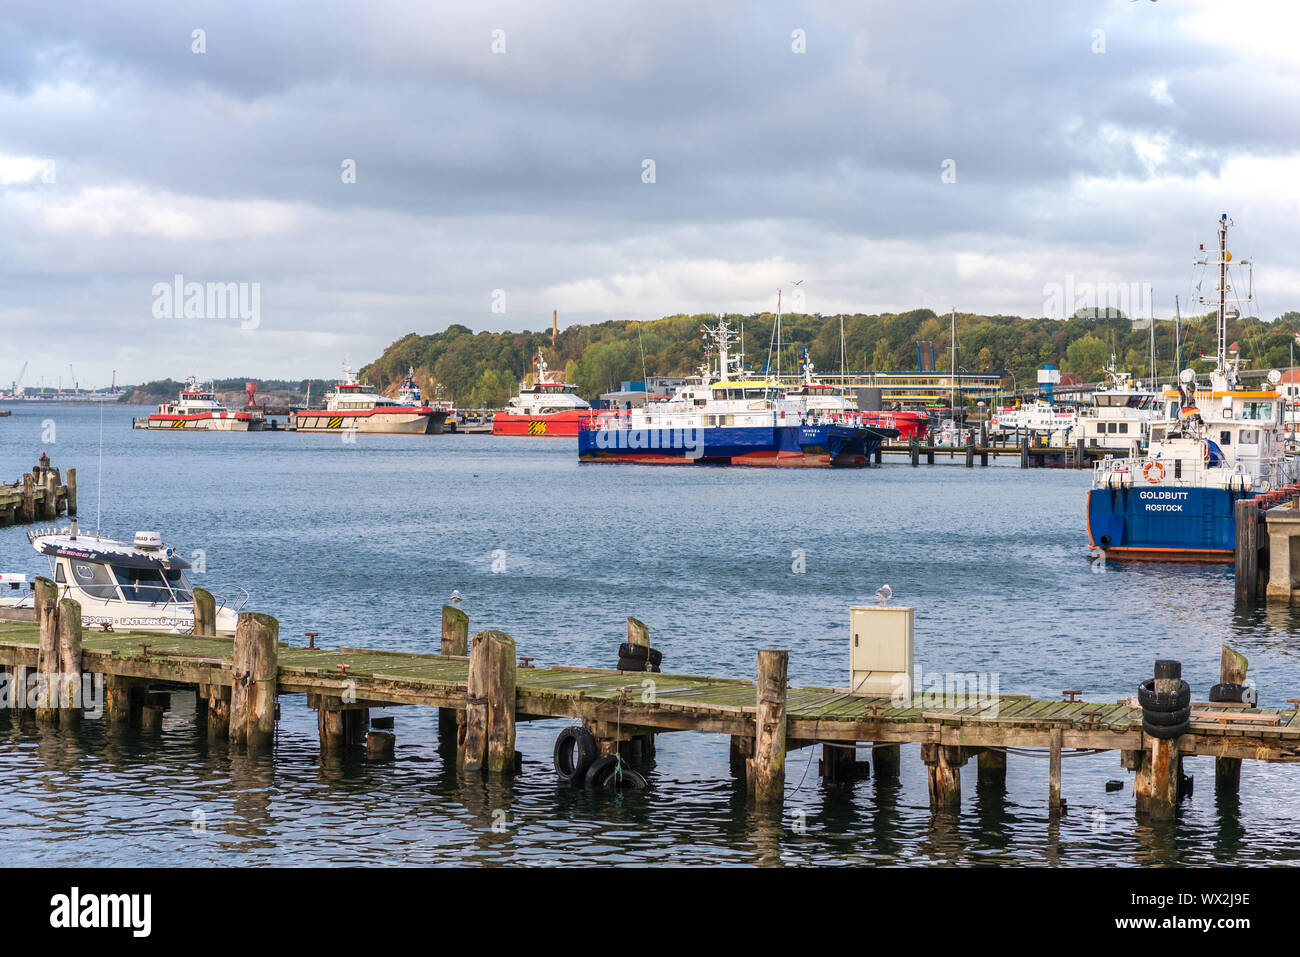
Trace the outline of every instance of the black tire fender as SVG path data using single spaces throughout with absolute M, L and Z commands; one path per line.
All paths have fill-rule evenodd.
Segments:
M 612 794 L 620 790 L 646 790 L 649 784 L 643 775 L 624 764 L 615 755 L 607 755 L 599 758 L 588 769 L 585 779 L 585 786 L 590 789 L 599 790 Z
M 1143 711 L 1143 721 L 1155 727 L 1171 727 L 1187 723 L 1190 719 L 1190 707 L 1186 707 L 1173 712 Z
M 647 646 L 626 642 L 620 644 L 619 653 L 619 658 L 647 661 L 654 665 L 659 665 L 662 661 L 662 652 Z
M 599 756 L 599 747 L 593 734 L 585 727 L 579 725 L 565 728 L 560 733 L 555 742 L 553 757 L 556 773 L 561 781 L 584 780 L 589 768 Z
M 1158 692 L 1154 690 L 1155 678 L 1144 680 L 1138 687 L 1138 701 L 1144 711 L 1174 712 L 1184 708 L 1190 704 L 1191 696 L 1190 685 L 1185 681 L 1181 681 L 1178 691 L 1174 693 Z
M 1167 740 L 1177 738 L 1188 731 L 1189 725 L 1187 721 L 1171 726 L 1152 725 L 1144 716 L 1143 723 L 1143 731 L 1147 736 L 1160 740 Z

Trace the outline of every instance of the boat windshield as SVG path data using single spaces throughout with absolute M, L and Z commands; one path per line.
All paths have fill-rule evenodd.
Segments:
M 183 602 L 191 602 L 193 598 L 190 584 L 181 569 L 172 569 L 164 572 L 167 581 L 174 593 L 177 600 Z
M 159 569 L 152 568 L 139 568 L 114 565 L 113 569 L 125 600 L 129 602 L 152 603 L 165 603 L 172 600 L 172 592 L 167 580 Z

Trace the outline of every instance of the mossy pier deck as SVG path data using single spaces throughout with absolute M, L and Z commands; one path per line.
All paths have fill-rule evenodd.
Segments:
M 105 676 L 105 721 L 157 727 L 173 693 L 197 693 L 196 717 L 208 725 L 208 733 L 253 748 L 271 745 L 280 695 L 304 694 L 317 712 L 322 752 L 364 747 L 371 757 L 392 757 L 394 744 L 391 719 L 371 727 L 369 709 L 394 706 L 439 707 L 440 733 L 454 736 L 461 769 L 506 774 L 516 771 L 515 722 L 561 718 L 579 720 L 591 731 L 603 754 L 618 754 L 631 766 L 648 754 L 658 733 L 692 731 L 730 735 L 735 773 L 746 775 L 757 802 L 779 806 L 783 799 L 785 755 L 789 750 L 822 745 L 821 775 L 830 782 L 850 782 L 868 768 L 856 758 L 858 746 L 872 745 L 870 774 L 897 775 L 900 744 L 919 744 L 927 768 L 932 808 L 952 808 L 960 803 L 960 766 L 976 756 L 981 782 L 1005 783 L 1008 749 L 1042 749 L 1050 759 L 1049 807 L 1062 808 L 1060 758 L 1072 751 L 1120 751 L 1123 767 L 1138 773 L 1134 785 L 1139 814 L 1172 815 L 1182 779 L 1181 756 L 1214 756 L 1217 786 L 1236 789 L 1241 760 L 1300 762 L 1300 703 L 1285 709 L 1193 703 L 1189 728 L 1174 740 L 1156 740 L 1143 731 L 1143 710 L 1132 701 L 1039 700 L 1015 693 L 955 702 L 921 695 L 905 703 L 823 687 L 786 687 L 787 652 L 759 651 L 758 680 L 561 666 L 537 667 L 517 657 L 514 639 L 496 630 L 469 635 L 468 619 L 458 608 L 443 607 L 442 654 L 302 646 L 279 642 L 274 618 L 242 613 L 236 637 L 82 631 L 77 603 L 58 599 L 52 582 L 37 580 L 37 622 L 0 621 L 0 664 L 8 674 L 10 688 L 36 686 L 39 672 L 55 682 L 58 671 Z M 74 724 L 81 717 L 45 704 L 28 712 L 33 720 Z M 1246 660 L 1224 648 L 1223 680 L 1244 681 Z M 211 598 L 197 591 L 196 630 L 211 631 Z M 628 640 L 648 645 L 648 630 L 635 619 L 628 619 Z

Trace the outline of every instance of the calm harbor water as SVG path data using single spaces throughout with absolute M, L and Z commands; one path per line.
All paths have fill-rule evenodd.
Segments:
M 322 644 L 436 650 L 440 604 L 459 587 L 474 629 L 501 628 L 538 662 L 613 666 L 627 614 L 645 619 L 668 670 L 752 677 L 758 647 L 789 648 L 791 683 L 843 686 L 847 679 L 847 609 L 889 582 L 897 603 L 916 607 L 917 661 L 925 670 L 993 673 L 1003 691 L 1053 696 L 1074 687 L 1103 702 L 1131 694 L 1157 657 L 1178 658 L 1198 695 L 1216 681 L 1221 641 L 1245 652 L 1266 704 L 1300 694 L 1297 624 L 1286 609 L 1234 610 L 1230 568 L 1090 565 L 1083 528 L 1086 473 L 906 464 L 853 472 L 577 465 L 574 440 L 378 436 L 173 434 L 131 431 L 134 408 L 103 409 L 102 528 L 112 538 L 155 529 L 185 554 L 201 548 L 207 565 L 197 584 L 239 583 L 252 592 L 250 608 L 276 615 L 287 641 L 318 630 Z M 196 733 L 188 710 L 168 713 L 162 734 L 106 737 L 98 720 L 73 733 L 20 730 L 0 716 L 0 832 L 7 864 L 86 865 L 573 863 L 774 864 L 1008 864 L 1274 863 L 1300 861 L 1300 769 L 1245 763 L 1239 802 L 1216 801 L 1210 758 L 1185 762 L 1197 785 L 1175 826 L 1149 827 L 1134 820 L 1131 779 L 1114 752 L 1064 761 L 1065 817 L 1048 819 L 1046 760 L 1011 756 L 1006 794 L 981 793 L 969 764 L 960 816 L 931 818 L 918 748 L 904 748 L 901 781 L 823 789 L 811 749 L 790 753 L 784 816 L 755 812 L 728 771 L 728 740 L 715 734 L 662 735 L 648 793 L 603 800 L 556 783 L 549 760 L 559 721 L 520 726 L 524 772 L 506 785 L 462 781 L 438 749 L 432 709 L 396 709 L 397 759 L 387 763 L 320 761 L 314 716 L 300 697 L 289 697 L 272 756 L 244 757 Z M 46 450 L 56 466 L 78 468 L 81 529 L 95 530 L 100 408 L 16 404 L 0 425 L 0 476 L 10 481 Z M 0 530 L 0 571 L 46 572 L 19 526 Z M 1106 780 L 1124 780 L 1125 790 L 1107 794 Z

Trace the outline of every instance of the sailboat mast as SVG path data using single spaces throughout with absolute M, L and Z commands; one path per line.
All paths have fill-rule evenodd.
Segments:
M 950 379 L 950 415 L 955 418 L 955 381 L 956 367 L 955 363 L 956 345 L 955 320 L 955 306 L 951 313 L 951 327 L 950 336 L 951 340 Z
M 1218 362 L 1219 370 L 1223 371 L 1227 361 L 1226 340 L 1226 245 L 1227 217 L 1226 213 L 1221 215 L 1219 226 L 1219 241 L 1218 330 Z

